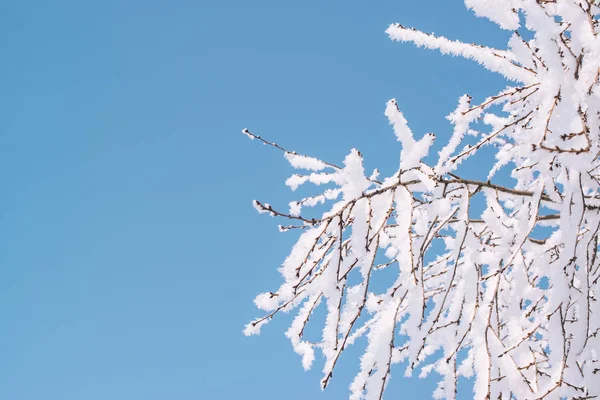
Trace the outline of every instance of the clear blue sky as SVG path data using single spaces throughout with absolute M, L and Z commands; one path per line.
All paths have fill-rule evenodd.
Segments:
M 508 34 L 467 11 L 461 1 L 253 1 L 230 0 L 210 1 L 107 0 L 101 1 L 4 1 L 0 7 L 1 80 L 0 116 L 0 400 L 343 399 L 359 361 L 347 356 L 328 391 L 319 392 L 320 364 L 306 374 L 283 333 L 291 319 L 288 315 L 268 326 L 259 337 L 247 338 L 242 335 L 243 324 L 259 314 L 251 301 L 256 294 L 279 286 L 278 268 L 294 239 L 293 233 L 279 234 L 274 220 L 255 213 L 250 201 L 255 198 L 284 206 L 292 197 L 282 182 L 292 172 L 280 153 L 249 141 L 238 132 L 245 127 L 294 149 L 339 162 L 352 146 L 364 153 L 368 167 L 396 168 L 399 148 L 383 114 L 386 101 L 395 96 L 417 135 L 432 131 L 446 139 L 450 128 L 444 119 L 463 92 L 482 98 L 504 83 L 470 62 L 391 42 L 383 32 L 392 21 L 472 42 L 502 46 Z M 431 381 L 401 380 L 402 370 L 395 369 L 389 393 L 411 398 L 430 398 Z

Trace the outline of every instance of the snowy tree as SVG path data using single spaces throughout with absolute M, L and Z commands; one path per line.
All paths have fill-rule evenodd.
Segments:
M 454 131 L 432 164 L 423 162 L 434 140 L 432 133 L 416 139 L 395 100 L 388 101 L 385 113 L 402 148 L 397 172 L 385 178 L 365 173 L 361 153 L 353 149 L 340 166 L 290 151 L 245 129 L 245 135 L 282 150 L 291 165 L 301 171 L 285 182 L 293 190 L 308 183 L 324 187 L 320 194 L 292 202 L 288 212 L 255 200 L 256 210 L 292 222 L 280 230 L 299 230 L 299 238 L 279 270 L 284 280 L 279 290 L 258 295 L 254 303 L 267 314 L 247 324 L 244 334 L 253 335 L 281 311 L 297 313 L 286 334 L 308 370 L 319 350 L 324 358 L 322 388 L 328 385 L 341 353 L 363 335 L 368 339 L 358 373 L 350 386 L 350 399 L 381 399 L 395 363 L 405 365 L 404 375 L 437 373 L 440 377 L 434 398 L 456 399 L 458 377 L 471 378 L 475 399 L 591 399 L 600 397 L 600 308 L 597 291 L 600 272 L 598 241 L 600 230 L 600 43 L 598 23 L 599 5 L 594 0 L 465 0 L 467 7 L 513 33 L 505 50 L 459 42 L 395 24 L 386 29 L 390 38 L 473 60 L 506 78 L 512 85 L 475 105 L 468 94 L 459 98 L 457 109 L 448 116 Z M 493 149 L 496 160 L 482 181 L 461 178 L 460 164 L 485 148 Z M 316 342 L 305 339 L 305 325 L 320 306 L 326 315 L 321 338 Z M 393 269 L 395 277 L 384 291 L 371 288 L 370 281 L 383 269 Z M 512 184 L 498 184 L 503 171 L 512 178 Z M 324 213 L 309 212 L 315 206 L 326 207 Z M 483 212 L 476 212 L 475 201 L 483 202 Z

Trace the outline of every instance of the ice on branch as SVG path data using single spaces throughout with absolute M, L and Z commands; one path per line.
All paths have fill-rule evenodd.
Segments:
M 487 18 L 496 23 L 502 28 L 508 30 L 517 30 L 520 26 L 518 9 L 521 2 L 520 0 L 465 0 L 466 6 L 474 11 L 477 16 L 483 17 Z
M 315 171 L 319 171 L 324 169 L 328 166 L 325 163 L 315 158 L 296 154 L 287 152 L 285 153 L 285 157 L 291 165 L 295 168 Z
M 401 161 L 400 170 L 409 170 L 418 165 L 422 158 L 426 156 L 435 137 L 433 134 L 427 134 L 418 142 L 414 140 L 413 134 L 408 125 L 404 116 L 398 107 L 396 100 L 393 99 L 388 102 L 385 113 L 394 129 L 395 134 L 402 146 Z
M 255 138 L 255 136 L 249 132 L 250 131 L 246 128 L 245 127 L 242 131 L 242 133 L 246 136 L 251 140 L 254 140 Z
M 454 126 L 452 135 L 446 139 L 432 165 L 423 162 L 435 136 L 413 133 L 394 99 L 389 102 L 384 111 L 400 144 L 399 170 L 385 178 L 365 173 L 362 154 L 353 149 L 340 165 L 297 154 L 244 129 L 246 135 L 283 152 L 296 171 L 285 183 L 294 191 L 304 184 L 322 185 L 315 195 L 291 201 L 287 213 L 255 200 L 255 208 L 287 223 L 279 230 L 298 232 L 298 240 L 279 269 L 283 282 L 276 291 L 260 294 L 254 302 L 266 314 L 247 324 L 244 334 L 253 335 L 281 312 L 297 312 L 286 334 L 306 370 L 322 356 L 322 388 L 328 387 L 343 352 L 361 337 L 367 337 L 359 368 L 350 388 L 350 399 L 381 399 L 391 377 L 436 375 L 440 380 L 433 394 L 436 399 L 456 399 L 459 377 L 469 379 L 475 399 L 592 399 L 600 397 L 600 305 L 598 300 L 600 213 L 600 39 L 598 33 L 600 8 L 590 0 L 466 0 L 467 6 L 505 29 L 516 30 L 504 51 L 450 40 L 394 24 L 386 30 L 391 38 L 473 60 L 511 81 L 511 85 L 479 102 L 464 94 L 447 120 Z M 493 166 L 480 170 L 481 180 L 465 179 L 461 169 L 463 160 L 480 157 L 484 147 L 494 152 Z M 373 278 L 383 270 L 394 275 L 384 288 L 373 286 Z M 321 335 L 310 336 L 305 328 L 310 322 L 318 325 Z M 500 170 L 509 172 L 513 180 L 495 178 Z M 324 324 L 310 316 L 325 314 Z
M 493 72 L 500 73 L 510 80 L 525 83 L 530 83 L 535 81 L 535 72 L 521 66 L 515 62 L 513 53 L 473 44 L 468 44 L 458 41 L 453 41 L 446 38 L 424 33 L 415 29 L 407 28 L 399 24 L 394 24 L 389 27 L 386 32 L 392 40 L 407 42 L 411 42 L 420 47 L 425 47 L 431 49 L 438 50 L 444 54 L 449 54 L 455 56 L 460 56 L 477 62 Z

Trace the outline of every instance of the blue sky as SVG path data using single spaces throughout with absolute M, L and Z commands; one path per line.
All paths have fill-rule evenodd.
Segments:
M 461 1 L 306 1 L 302 2 L 221 0 L 217 1 L 20 1 L 0 4 L 0 41 L 3 52 L 0 136 L 0 398 L 9 400 L 343 399 L 359 361 L 347 356 L 327 392 L 319 391 L 320 364 L 306 374 L 283 334 L 291 316 L 271 323 L 259 337 L 243 337 L 243 324 L 259 314 L 251 301 L 256 294 L 279 286 L 277 268 L 286 256 L 295 234 L 277 232 L 277 222 L 255 212 L 250 203 L 254 198 L 285 206 L 293 197 L 282 182 L 292 172 L 281 155 L 240 135 L 243 127 L 300 151 L 339 163 L 352 146 L 365 154 L 367 168 L 395 169 L 399 148 L 383 114 L 386 101 L 395 96 L 417 136 L 434 131 L 442 141 L 451 132 L 445 118 L 464 92 L 481 99 L 503 85 L 503 81 L 472 63 L 390 41 L 383 32 L 392 21 L 470 42 L 502 46 L 509 35 L 467 11 Z M 402 370 L 395 369 L 388 397 L 430 398 L 432 381 L 401 380 Z

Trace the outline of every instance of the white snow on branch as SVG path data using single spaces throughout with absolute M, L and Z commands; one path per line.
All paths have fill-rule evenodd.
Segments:
M 292 152 L 244 129 L 245 135 L 284 152 L 292 167 L 309 171 L 291 176 L 285 183 L 294 191 L 307 182 L 316 185 L 317 194 L 289 202 L 289 212 L 275 210 L 270 204 L 253 201 L 257 210 L 288 222 L 281 231 L 296 231 L 300 235 L 279 270 L 283 280 L 278 290 L 257 295 L 255 305 L 266 314 L 248 324 L 243 333 L 253 335 L 281 312 L 297 312 L 287 334 L 305 369 L 311 368 L 320 352 L 324 358 L 322 388 L 328 387 L 343 352 L 366 336 L 359 370 L 350 387 L 350 399 L 381 399 L 395 369 L 403 369 L 405 377 L 436 375 L 439 379 L 433 398 L 456 399 L 461 376 L 472 382 L 474 399 L 591 399 L 600 397 L 600 302 L 598 298 L 600 233 L 600 62 L 599 7 L 588 0 L 466 0 L 467 6 L 505 29 L 520 29 L 521 23 L 535 34 L 528 41 L 515 32 L 504 51 L 450 40 L 393 24 L 387 31 L 391 38 L 470 59 L 518 83 L 478 102 L 464 94 L 447 120 L 455 127 L 440 151 L 431 166 L 423 161 L 434 140 L 433 133 L 417 139 L 394 99 L 388 102 L 384 111 L 401 146 L 399 170 L 380 180 L 378 172 L 366 177 L 361 153 L 353 148 L 340 166 Z M 316 323 L 322 333 L 309 338 L 306 328 L 309 323 Z M 466 159 L 480 160 L 482 167 L 464 171 Z M 373 285 L 374 277 L 385 270 L 389 281 Z M 318 308 L 325 316 L 324 323 L 312 317 Z

